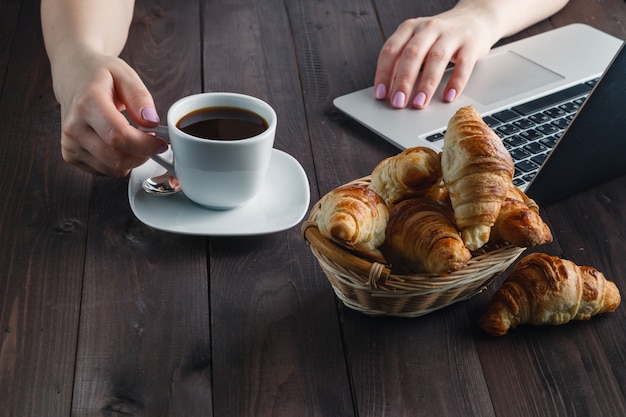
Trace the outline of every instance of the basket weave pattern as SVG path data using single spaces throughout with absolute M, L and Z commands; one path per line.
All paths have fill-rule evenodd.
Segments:
M 494 278 L 504 271 L 518 258 L 525 248 L 509 246 L 496 249 L 472 258 L 465 267 L 446 276 L 427 274 L 399 275 L 392 272 L 389 266 L 363 259 L 321 235 L 317 226 L 316 217 L 321 205 L 318 201 L 313 207 L 308 218 L 302 225 L 302 234 L 331 284 L 337 297 L 348 307 L 369 315 L 383 315 L 405 317 L 418 317 L 472 297 L 484 290 Z M 355 181 L 349 184 L 369 184 L 369 176 Z

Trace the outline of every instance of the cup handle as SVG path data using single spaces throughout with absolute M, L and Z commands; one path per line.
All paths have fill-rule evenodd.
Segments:
M 168 127 L 163 125 L 159 125 L 154 127 L 145 127 L 139 126 L 138 129 L 147 133 L 152 133 L 167 140 L 170 144 Z M 151 160 L 152 159 L 172 174 L 175 172 L 174 165 L 172 162 L 168 161 L 160 155 L 155 155 L 151 156 Z
M 137 126 L 138 129 L 144 132 L 149 133 L 153 133 L 157 136 L 166 139 L 169 144 L 169 131 L 167 126 L 163 125 L 158 125 L 154 127 L 149 127 Z

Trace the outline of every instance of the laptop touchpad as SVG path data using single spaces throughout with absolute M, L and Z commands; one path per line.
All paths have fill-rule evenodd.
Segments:
M 511 51 L 507 51 L 500 54 L 492 55 L 478 61 L 463 94 L 484 105 L 489 105 L 548 84 L 563 79 L 564 77 L 530 60 Z

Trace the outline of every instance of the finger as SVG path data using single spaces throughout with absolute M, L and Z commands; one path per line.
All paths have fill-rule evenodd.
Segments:
M 113 167 L 115 162 L 110 159 L 114 151 L 120 154 L 127 154 L 137 158 L 143 159 L 155 154 L 163 152 L 167 147 L 167 143 L 162 139 L 141 131 L 133 127 L 113 103 L 110 96 L 95 93 L 90 96 L 91 104 L 84 109 L 86 122 L 96 133 L 103 143 L 91 150 L 92 154 L 98 158 L 105 149 L 104 144 L 113 149 L 107 153 L 108 159 L 106 165 Z
M 97 98 L 103 94 L 92 91 L 80 98 L 72 109 L 64 114 L 62 126 L 61 142 L 63 158 L 69 163 L 82 169 L 86 166 L 90 167 L 89 172 L 96 172 L 106 176 L 122 177 L 126 176 L 130 169 L 141 164 L 147 159 L 148 155 L 135 155 L 116 149 L 111 144 L 111 140 L 107 141 L 104 136 L 110 132 L 116 131 L 115 124 L 119 124 L 124 128 L 139 132 L 130 126 L 127 120 L 117 109 L 111 99 L 99 103 Z M 145 135 L 150 139 L 160 142 L 161 140 Z
M 415 84 L 431 50 L 437 41 L 437 33 L 434 31 L 422 31 L 415 34 L 405 46 L 399 59 L 395 70 L 394 79 L 389 94 L 392 106 L 398 108 L 403 108 L 409 103 L 410 95 L 414 90 Z
M 455 65 L 450 78 L 444 90 L 443 100 L 446 102 L 452 102 L 462 93 L 466 86 L 472 73 L 479 56 L 478 52 L 468 48 L 462 48 L 454 59 Z
M 450 45 L 443 41 L 439 40 L 433 44 L 425 59 L 421 75 L 416 87 L 416 91 L 412 103 L 413 107 L 418 108 L 423 108 L 427 106 L 432 98 L 443 77 L 445 71 L 453 55 L 453 48 L 457 45 Z
M 118 97 L 124 105 L 132 120 L 143 126 L 150 127 L 160 124 L 160 118 L 155 108 L 153 98 L 136 72 L 131 68 L 124 64 L 121 68 L 116 70 L 119 74 L 114 73 L 115 87 Z
M 147 158 L 136 157 L 117 151 L 110 147 L 89 127 L 85 126 L 82 130 L 74 132 L 79 136 L 70 136 L 64 133 L 61 138 L 61 146 L 63 159 L 67 162 L 85 171 L 96 174 L 114 177 L 123 177 L 127 176 L 131 169 L 144 163 Z
M 385 99 L 393 81 L 396 64 L 400 57 L 406 45 L 413 36 L 413 23 L 415 19 L 411 19 L 402 23 L 398 28 L 386 41 L 381 49 L 378 58 L 374 81 L 375 91 L 375 98 L 381 99 Z

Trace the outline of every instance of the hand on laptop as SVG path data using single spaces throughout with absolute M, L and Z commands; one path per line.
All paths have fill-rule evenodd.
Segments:
M 449 64 L 454 63 L 452 74 L 444 89 L 442 99 L 446 102 L 452 102 L 460 95 L 467 83 L 477 60 L 487 54 L 492 46 L 502 37 L 510 35 L 553 14 L 566 4 L 568 0 L 460 0 L 454 8 L 432 17 L 421 17 L 404 21 L 386 41 L 379 55 L 374 84 L 375 97 L 380 100 L 388 99 L 394 108 L 403 108 L 408 105 L 420 109 L 426 107 L 431 100 Z

